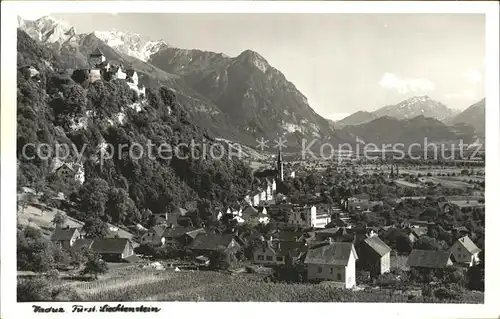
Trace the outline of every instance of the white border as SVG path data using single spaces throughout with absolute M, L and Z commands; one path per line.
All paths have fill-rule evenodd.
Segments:
M 500 160 L 498 77 L 499 63 L 499 7 L 497 2 L 426 2 L 344 2 L 340 1 L 326 2 L 289 2 L 247 1 L 243 2 L 217 1 L 166 1 L 162 2 L 130 1 L 87 1 L 69 2 L 55 1 L 49 2 L 28 1 L 24 2 L 2 2 L 1 19 L 2 76 L 1 139 L 1 271 L 3 275 L 1 279 L 1 318 L 5 319 L 30 317 L 34 315 L 29 304 L 16 304 L 15 226 L 16 220 L 16 190 L 14 186 L 16 178 L 16 114 L 14 106 L 16 102 L 16 38 L 17 14 L 21 12 L 102 12 L 140 12 L 229 13 L 483 13 L 487 14 L 486 49 L 486 95 L 487 99 L 486 144 L 487 151 L 486 206 L 487 215 L 486 230 L 487 256 L 485 305 L 392 304 L 374 303 L 368 304 L 334 303 L 261 303 L 257 304 L 219 303 L 139 303 L 162 307 L 159 316 L 181 316 L 185 318 L 213 317 L 218 318 L 225 316 L 248 318 L 255 316 L 257 312 L 265 317 L 278 313 L 284 316 L 302 317 L 323 316 L 359 316 L 368 314 L 372 317 L 398 316 L 404 318 L 422 317 L 443 318 L 497 318 L 500 314 L 497 298 L 500 294 L 498 273 L 496 265 L 500 265 L 494 244 L 499 226 L 498 208 L 500 204 L 498 193 L 500 186 L 499 164 Z M 113 314 L 94 313 L 93 316 L 102 317 L 109 315 L 123 317 L 125 313 Z M 51 303 L 52 307 L 62 305 L 69 310 L 69 303 Z M 41 318 L 57 314 L 35 314 Z M 155 314 L 144 314 L 149 317 Z M 67 312 L 64 317 L 72 314 Z

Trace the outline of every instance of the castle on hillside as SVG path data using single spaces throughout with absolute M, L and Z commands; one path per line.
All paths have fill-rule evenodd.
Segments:
M 130 66 L 125 66 L 122 62 L 114 60 L 108 60 L 98 47 L 89 55 L 89 64 L 90 68 L 89 72 L 90 76 L 90 82 L 92 83 L 98 80 L 102 80 L 109 81 L 115 79 L 120 79 L 124 80 L 128 83 L 129 87 L 136 91 L 139 94 L 145 94 L 145 87 L 139 84 L 137 72 Z

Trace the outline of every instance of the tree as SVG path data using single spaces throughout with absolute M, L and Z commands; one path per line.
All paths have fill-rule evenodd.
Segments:
M 89 274 L 94 276 L 94 279 L 97 279 L 99 274 L 103 274 L 107 272 L 108 270 L 108 266 L 105 261 L 101 259 L 100 255 L 97 254 L 92 251 L 88 251 L 87 254 L 87 260 L 85 264 L 84 268 L 81 273 L 84 274 Z
M 80 269 L 81 266 L 87 262 L 87 258 L 88 254 L 87 250 L 82 249 L 78 250 L 74 249 L 70 251 L 71 265 L 76 269 Z
M 92 216 L 103 216 L 105 211 L 106 205 L 108 198 L 108 192 L 109 188 L 108 183 L 104 180 L 100 178 L 95 178 L 87 181 L 82 187 L 80 191 L 81 203 L 81 210 L 88 213 Z
M 396 250 L 400 252 L 409 253 L 412 249 L 412 243 L 409 237 L 406 235 L 402 233 L 399 233 L 395 238 L 395 240 Z
M 439 213 L 437 209 L 432 207 L 428 207 L 422 212 L 421 217 L 423 219 L 434 219 L 438 217 L 438 213 Z
M 53 256 L 55 265 L 68 265 L 71 263 L 70 254 L 59 245 L 55 245 L 53 248 Z
M 225 270 L 229 269 L 230 265 L 230 257 L 226 252 L 220 251 L 215 251 L 211 254 L 210 259 L 210 268 L 215 269 L 221 270 Z
M 32 203 L 35 199 L 35 196 L 31 193 L 26 193 L 21 195 L 17 202 L 18 206 L 18 209 L 20 209 L 20 212 L 23 213 L 27 206 Z
M 56 205 L 55 204 L 54 198 L 56 194 L 55 193 L 52 189 L 48 188 L 46 188 L 43 193 L 40 197 L 40 201 L 44 203 L 46 205 L 41 207 L 44 207 L 44 211 L 45 209 L 46 208 L 52 208 Z
M 54 216 L 52 223 L 55 227 L 59 228 L 63 228 L 65 225 L 67 221 L 67 216 L 63 213 L 59 211 L 54 215 Z
M 28 226 L 23 229 L 18 229 L 17 234 L 17 266 L 18 270 L 41 272 L 47 271 L 53 268 L 54 262 L 53 252 L 54 248 L 51 242 L 43 237 L 39 229 Z
M 86 235 L 86 237 L 93 238 L 102 238 L 108 235 L 109 231 L 109 229 L 106 223 L 99 218 L 94 218 L 92 217 L 88 219 L 87 220 L 84 225 L 82 230 Z
M 480 291 L 484 291 L 484 284 L 485 272 L 484 267 L 485 263 L 484 258 L 484 251 L 485 250 L 481 251 L 479 255 L 480 263 L 476 264 L 469 268 L 466 275 L 467 285 L 469 289 L 474 290 Z
M 40 179 L 33 183 L 33 188 L 35 191 L 37 195 L 43 195 L 47 190 L 47 183 L 45 179 Z
M 417 240 L 414 245 L 415 250 L 416 249 L 427 250 L 439 250 L 439 245 L 436 239 L 427 236 L 423 236 Z
M 106 207 L 106 215 L 110 216 L 113 222 L 119 224 L 123 223 L 126 221 L 136 221 L 139 219 L 140 215 L 132 199 L 130 199 L 126 190 L 121 188 L 112 188 L 109 193 L 108 200 Z

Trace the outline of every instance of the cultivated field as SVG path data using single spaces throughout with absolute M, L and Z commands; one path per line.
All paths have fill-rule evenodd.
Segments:
M 79 299 L 87 301 L 224 301 L 289 302 L 440 302 L 435 300 L 426 300 L 419 298 L 409 300 L 407 296 L 390 292 L 341 290 L 333 287 L 327 283 L 317 284 L 291 284 L 266 282 L 262 275 L 244 273 L 240 274 L 232 274 L 208 271 L 185 271 L 175 272 L 170 270 L 164 271 L 131 268 L 127 271 L 123 269 L 123 275 L 112 277 L 107 276 L 94 282 L 70 284 L 76 291 Z M 466 295 L 466 302 L 473 303 L 483 303 L 483 294 L 477 293 Z

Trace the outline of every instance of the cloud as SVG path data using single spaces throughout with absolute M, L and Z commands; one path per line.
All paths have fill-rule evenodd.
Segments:
M 476 84 L 481 82 L 482 80 L 482 73 L 476 70 L 471 70 L 473 71 L 468 71 L 460 73 L 461 76 L 467 78 L 471 83 Z
M 446 99 L 453 100 L 462 99 L 474 101 L 478 99 L 476 92 L 472 89 L 468 89 L 461 92 L 453 93 L 449 93 L 444 95 Z
M 404 94 L 412 92 L 425 92 L 434 91 L 436 87 L 434 83 L 426 79 L 420 78 L 402 78 L 392 73 L 385 73 L 380 80 L 379 83 L 380 86 L 386 89 L 395 90 L 400 94 Z

